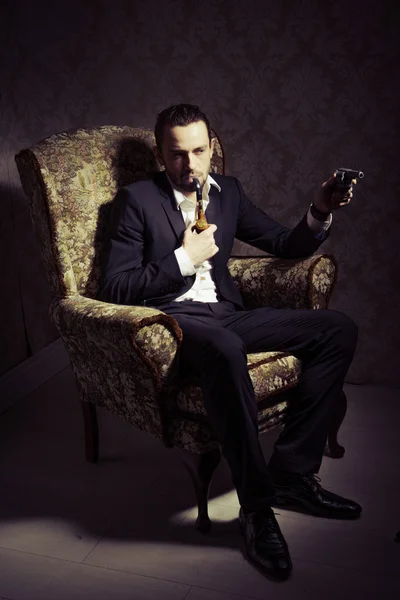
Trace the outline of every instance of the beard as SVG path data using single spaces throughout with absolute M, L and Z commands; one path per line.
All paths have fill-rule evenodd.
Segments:
M 193 181 L 189 181 L 185 178 L 189 177 L 198 179 L 202 190 L 207 179 L 209 171 L 208 170 L 206 174 L 194 173 L 193 174 L 190 172 L 180 176 L 172 176 L 168 173 L 171 180 L 178 189 L 183 193 L 192 193 L 196 190 L 195 185 Z

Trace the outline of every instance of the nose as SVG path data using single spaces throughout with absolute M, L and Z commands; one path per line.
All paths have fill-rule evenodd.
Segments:
M 187 169 L 191 171 L 194 171 L 195 167 L 195 155 L 192 153 L 188 153 L 187 158 Z

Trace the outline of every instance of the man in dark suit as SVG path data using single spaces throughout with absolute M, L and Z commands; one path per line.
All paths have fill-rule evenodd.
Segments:
M 286 258 L 306 257 L 315 252 L 329 233 L 333 211 L 347 204 L 352 196 L 351 190 L 345 194 L 335 186 L 334 175 L 322 185 L 306 215 L 293 229 L 281 226 L 250 202 L 237 178 L 210 174 L 210 162 L 214 147 L 209 121 L 197 106 L 183 104 L 170 107 L 158 115 L 155 131 L 158 155 L 166 170 L 153 178 L 124 187 L 118 193 L 112 207 L 104 255 L 101 299 L 115 303 L 153 306 L 173 316 L 183 331 L 179 368 L 199 377 L 207 413 L 229 464 L 241 506 L 239 517 L 248 559 L 268 575 L 286 579 L 293 569 L 288 548 L 270 505 L 299 507 L 313 514 L 336 518 L 354 518 L 361 515 L 359 504 L 323 489 L 316 475 L 320 467 L 333 405 L 339 395 L 356 346 L 357 328 L 353 321 L 339 312 L 265 308 L 246 311 L 239 293 L 230 276 L 227 265 L 235 237 L 269 253 Z M 256 405 L 246 362 L 247 352 L 288 351 L 303 360 L 302 376 L 289 405 L 286 423 L 267 466 L 259 444 Z M 198 234 L 193 231 L 196 200 L 194 177 L 200 181 L 209 228 Z

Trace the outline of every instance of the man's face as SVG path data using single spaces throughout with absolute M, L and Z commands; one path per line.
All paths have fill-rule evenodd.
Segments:
M 187 194 L 194 193 L 193 178 L 197 178 L 203 187 L 210 170 L 210 163 L 214 147 L 214 139 L 210 142 L 206 125 L 203 121 L 198 121 L 185 126 L 178 126 L 172 127 L 168 125 L 164 127 L 161 152 L 159 156 L 166 169 L 166 171 L 171 180 L 182 193 Z

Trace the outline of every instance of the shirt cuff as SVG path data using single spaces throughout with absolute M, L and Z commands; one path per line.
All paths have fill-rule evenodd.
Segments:
M 315 237 L 319 238 L 324 237 L 325 232 L 330 228 L 332 221 L 332 214 L 329 214 L 328 218 L 324 221 L 320 221 L 314 218 L 309 208 L 307 215 L 307 223 L 310 228 L 314 233 Z
M 186 251 L 182 246 L 174 251 L 180 270 L 182 276 L 186 276 L 195 275 L 196 271 Z

